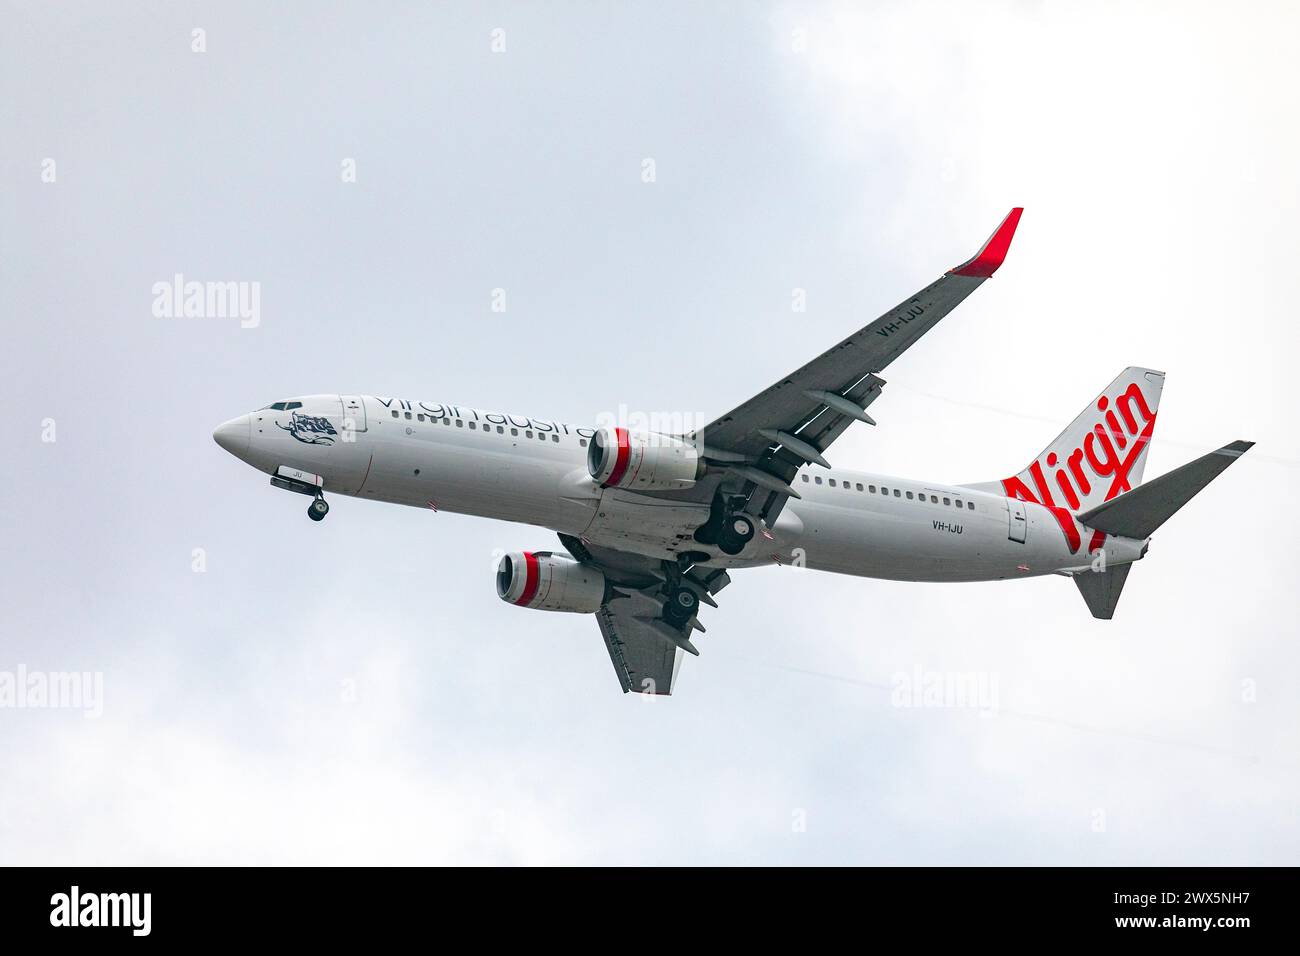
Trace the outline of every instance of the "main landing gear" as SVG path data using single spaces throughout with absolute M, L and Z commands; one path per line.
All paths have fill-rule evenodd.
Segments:
M 661 562 L 664 580 L 656 595 L 662 600 L 661 623 L 667 627 L 666 632 L 661 626 L 660 631 L 676 646 L 694 655 L 700 653 L 688 639 L 693 631 L 704 632 L 705 628 L 695 619 L 701 602 L 717 608 L 717 603 L 711 595 L 725 587 L 730 580 L 725 570 L 701 568 L 686 553 L 678 554 L 676 561 L 668 560 Z
M 714 544 L 727 555 L 739 555 L 754 536 L 757 527 L 754 518 L 739 509 L 743 506 L 743 499 L 738 498 L 729 501 L 719 494 L 713 501 L 709 520 L 695 532 L 695 539 L 706 544 Z
M 726 519 L 719 535 L 718 546 L 726 554 L 735 555 L 740 553 L 754 536 L 756 528 L 754 521 L 747 514 L 737 513 Z
M 319 522 L 325 518 L 329 511 L 329 505 L 322 496 L 318 495 L 313 500 L 309 506 L 308 511 L 308 516 L 314 521 Z
M 664 617 L 667 622 L 676 627 L 683 627 L 698 612 L 699 598 L 697 594 L 691 587 L 684 585 L 678 585 L 670 593 L 664 605 Z

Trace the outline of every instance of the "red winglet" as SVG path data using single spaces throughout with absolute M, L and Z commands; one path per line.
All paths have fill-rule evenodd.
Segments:
M 949 274 L 967 277 L 988 278 L 1002 265 L 1023 211 L 1023 207 L 1015 207 L 1008 215 L 993 234 L 974 257 L 965 263 L 950 270 Z

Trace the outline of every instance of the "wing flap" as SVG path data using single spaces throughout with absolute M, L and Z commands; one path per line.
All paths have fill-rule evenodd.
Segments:
M 630 600 L 609 601 L 599 609 L 596 616 L 618 679 L 625 693 L 630 692 L 666 696 L 672 693 L 681 657 L 680 649 L 654 630 L 653 623 L 634 615 Z

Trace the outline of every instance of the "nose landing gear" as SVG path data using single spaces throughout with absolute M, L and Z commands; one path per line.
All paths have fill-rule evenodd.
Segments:
M 271 477 L 270 482 L 273 486 L 293 492 L 311 496 L 313 499 L 307 510 L 308 516 L 314 521 L 322 521 L 329 511 L 329 505 L 323 497 L 324 478 L 282 464 Z

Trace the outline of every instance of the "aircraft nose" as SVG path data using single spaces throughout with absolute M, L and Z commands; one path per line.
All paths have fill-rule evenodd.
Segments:
M 236 457 L 243 457 L 247 452 L 250 444 L 251 434 L 251 419 L 249 415 L 243 415 L 219 425 L 213 432 L 213 438 L 219 446 Z

